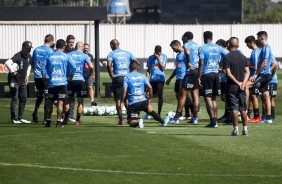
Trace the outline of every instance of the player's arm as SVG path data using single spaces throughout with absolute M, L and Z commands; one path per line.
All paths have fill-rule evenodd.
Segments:
M 156 53 L 154 53 L 154 58 L 155 56 L 158 62 L 159 68 L 159 69 L 163 71 L 163 70 L 167 69 L 166 68 L 161 59 L 160 55 L 159 55 Z
M 30 73 L 31 69 L 31 65 L 29 65 L 27 71 L 25 82 L 25 84 L 28 84 L 29 80 Z
M 125 100 L 127 95 L 127 92 L 128 88 L 127 90 L 128 86 L 127 81 L 127 77 L 125 77 L 123 83 L 123 91 L 121 99 L 121 101 L 124 101 Z
M 194 70 L 194 67 L 191 65 L 190 60 L 190 49 L 188 48 L 185 49 L 186 63 L 186 67 L 190 69 Z
M 147 68 L 146 72 L 146 76 L 149 80 L 150 74 L 150 70 L 151 69 Z
M 114 75 L 114 74 L 112 70 L 112 62 L 113 61 L 109 60 L 107 62 L 107 70 L 111 79 L 113 79 Z
M 200 59 L 199 61 L 199 65 L 198 69 L 199 68 L 198 76 L 198 80 L 200 87 L 201 85 L 201 77 L 203 72 L 204 60 L 205 59 Z
M 17 74 L 16 70 L 15 72 L 13 67 L 14 66 L 12 66 L 14 62 L 13 63 L 12 59 L 10 59 L 6 61 L 5 64 L 6 67 L 11 74 L 15 76 Z
M 277 62 L 272 62 L 272 65 L 271 63 L 270 69 L 272 73 L 272 78 L 274 76 L 278 68 Z
M 153 93 L 153 91 L 152 87 L 150 83 L 148 83 L 146 84 L 148 91 L 148 97 L 149 103 L 151 101 Z
M 73 59 L 69 56 L 68 62 L 69 62 L 71 69 L 70 73 L 70 77 L 69 77 L 71 81 L 76 71 L 76 65 Z
M 169 85 L 171 81 L 176 75 L 176 69 L 174 69 L 174 70 L 170 77 L 167 79 L 166 84 L 167 85 Z

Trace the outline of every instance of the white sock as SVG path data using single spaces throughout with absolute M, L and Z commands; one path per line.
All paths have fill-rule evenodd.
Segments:
M 234 131 L 238 132 L 238 126 L 234 126 Z
M 247 126 L 243 126 L 243 130 L 245 131 L 249 131 L 247 129 Z

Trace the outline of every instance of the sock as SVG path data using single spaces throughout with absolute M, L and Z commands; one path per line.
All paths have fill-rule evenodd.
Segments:
M 217 125 L 217 118 L 211 118 L 211 124 L 215 125 L 216 123 Z
M 123 119 L 123 115 L 122 114 L 118 114 L 119 121 L 122 121 Z
M 238 126 L 234 126 L 234 131 L 238 132 Z
M 248 109 L 247 115 L 250 119 L 252 111 L 251 109 Z M 255 112 L 256 108 L 255 110 L 254 108 L 254 114 Z
M 65 111 L 65 115 L 64 119 L 68 120 L 68 119 L 70 112 L 71 111 L 67 111 L 66 113 Z
M 194 109 L 193 113 L 193 117 L 196 118 L 198 118 L 198 114 L 197 116 L 198 113 L 198 110 L 196 110 Z
M 152 111 L 151 114 L 155 120 L 160 121 L 158 122 L 163 123 L 164 122 L 162 118 L 161 118 L 159 114 L 158 114 L 154 111 Z
M 248 131 L 247 128 L 247 126 L 243 126 L 243 131 Z
M 275 117 L 275 108 L 271 108 L 271 113 L 272 119 L 275 119 L 276 115 Z
M 257 117 L 259 117 L 259 109 L 254 109 L 254 115 L 255 119 Z
M 77 113 L 77 116 L 76 121 L 80 121 L 81 113 Z
M 272 115 L 266 115 L 266 119 L 272 119 L 271 116 Z
M 182 112 L 177 112 L 177 110 L 174 118 L 178 118 L 182 116 Z
M 185 117 L 189 117 L 190 115 L 190 110 L 188 105 L 186 105 L 184 106 L 185 110 Z
M 51 119 L 47 119 L 46 122 L 46 124 L 50 125 L 51 123 Z
M 160 116 L 162 109 L 162 108 L 158 108 L 158 113 Z
M 262 114 L 262 118 L 263 120 L 266 116 L 266 111 L 263 107 Z

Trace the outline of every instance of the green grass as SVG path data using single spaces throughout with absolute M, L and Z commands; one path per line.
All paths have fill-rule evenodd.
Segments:
M 61 129 L 52 128 L 44 128 L 42 124 L 18 125 L 11 124 L 9 118 L 9 99 L 1 99 L 0 106 L 0 154 L 0 183 L 6 184 L 11 183 L 60 183 L 120 183 L 124 184 L 147 183 L 281 183 L 282 177 L 282 143 L 281 104 L 282 100 L 279 96 L 280 89 L 276 101 L 277 106 L 276 110 L 277 120 L 272 124 L 249 124 L 249 137 L 239 136 L 234 138 L 226 135 L 232 131 L 232 126 L 225 126 L 220 123 L 218 129 L 205 129 L 208 117 L 202 100 L 201 105 L 200 122 L 196 125 L 186 125 L 186 121 L 181 121 L 180 125 L 171 125 L 162 128 L 159 123 L 153 120 L 145 120 L 145 128 L 143 129 L 116 126 L 117 116 L 82 116 L 82 126 L 68 125 Z M 165 100 L 163 116 L 169 110 L 175 110 L 176 102 L 173 90 L 173 84 L 165 87 Z M 26 118 L 30 120 L 35 99 L 29 99 L 26 108 Z M 114 105 L 113 99 L 97 98 L 99 105 Z M 223 104 L 219 101 L 219 115 L 223 113 Z M 101 80 L 108 80 L 106 74 L 101 74 Z M 153 107 L 157 108 L 157 100 L 153 99 Z M 42 119 L 42 109 L 40 109 L 40 118 Z M 281 72 L 278 77 L 281 78 Z

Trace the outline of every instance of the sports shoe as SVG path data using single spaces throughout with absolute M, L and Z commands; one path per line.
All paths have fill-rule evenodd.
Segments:
M 194 116 L 192 112 L 190 115 L 190 116 L 187 117 L 187 120 L 191 120 Z
M 32 122 L 24 119 L 23 119 L 18 120 L 22 123 L 30 124 Z
M 32 115 L 33 117 L 33 122 L 38 123 L 38 117 L 36 113 L 34 111 Z
M 56 128 L 63 128 L 64 126 L 62 124 L 57 122 L 56 124 Z
M 166 116 L 163 120 L 162 126 L 167 126 L 167 124 L 168 124 L 170 120 L 169 116 Z
M 218 127 L 217 123 L 215 124 L 209 123 L 211 124 L 209 124 L 204 127 L 209 128 L 217 128 Z
M 124 120 L 120 120 L 117 125 L 125 125 L 125 124 Z
M 221 116 L 223 117 L 218 118 L 219 121 L 225 121 L 227 119 L 225 115 Z
M 94 101 L 92 101 L 91 104 L 91 106 L 97 106 L 97 103 Z
M 69 118 L 68 117 L 68 121 L 71 121 L 69 122 L 75 123 L 77 121 L 75 119 Z
M 138 124 L 139 126 L 139 128 L 144 128 L 144 126 L 143 119 L 140 119 Z
M 260 122 L 258 123 L 263 124 L 269 123 L 270 125 L 272 123 L 272 119 L 264 119 Z
M 188 122 L 186 123 L 191 124 L 197 124 L 198 122 L 198 118 L 194 117 Z
M 67 125 L 68 124 L 68 120 L 66 119 L 65 119 L 60 123 L 63 125 Z
M 16 120 L 18 119 L 13 119 L 12 122 L 14 124 L 21 124 L 23 122 Z
M 48 123 L 46 120 L 45 127 L 51 127 L 51 122 Z
M 248 136 L 248 131 L 243 130 L 242 133 L 242 135 L 247 136 Z
M 230 134 L 227 135 L 231 136 L 239 136 L 239 135 L 238 131 L 233 130 Z
M 255 117 L 249 120 L 248 119 L 248 123 L 258 123 L 262 121 L 260 117 Z
M 171 118 L 168 123 L 171 124 L 179 124 L 179 119 L 177 118 Z
M 75 124 L 77 126 L 81 125 L 80 121 L 76 121 Z
M 142 119 L 151 119 L 152 118 L 149 114 L 145 114 L 147 115 L 144 115 Z
M 179 117 L 180 122 L 181 121 L 186 119 L 186 117 L 184 116 L 180 116 L 182 117 Z

